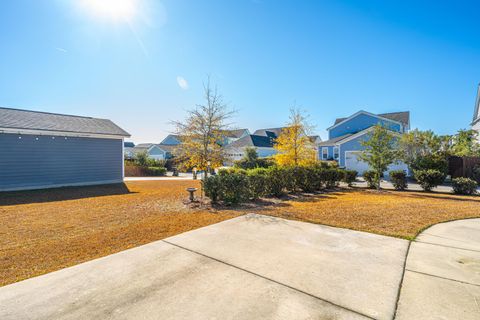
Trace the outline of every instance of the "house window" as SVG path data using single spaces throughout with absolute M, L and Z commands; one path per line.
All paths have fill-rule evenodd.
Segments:
M 334 147 L 333 151 L 334 155 L 334 159 L 337 160 L 338 160 L 339 156 L 339 149 L 338 147 Z
M 322 148 L 322 158 L 323 160 L 327 160 L 328 158 L 328 148 Z

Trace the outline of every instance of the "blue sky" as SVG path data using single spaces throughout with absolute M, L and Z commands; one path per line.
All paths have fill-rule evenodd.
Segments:
M 110 118 L 132 134 L 134 142 L 159 142 L 171 129 L 169 121 L 183 118 L 186 110 L 202 102 L 202 83 L 209 73 L 232 108 L 238 111 L 234 121 L 237 127 L 259 128 L 282 126 L 287 119 L 289 107 L 296 103 L 309 113 L 318 133 L 325 139 L 326 131 L 336 117 L 348 116 L 361 109 L 376 113 L 410 110 L 412 127 L 432 129 L 441 134 L 453 133 L 459 129 L 468 127 L 472 119 L 476 89 L 480 79 L 480 4 L 476 1 L 308 1 L 250 0 L 241 1 L 129 0 L 137 3 L 134 14 L 121 18 L 99 13 L 81 2 L 93 0 L 0 0 L 0 106 Z

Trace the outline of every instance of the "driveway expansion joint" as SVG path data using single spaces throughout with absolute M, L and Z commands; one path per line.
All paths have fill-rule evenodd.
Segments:
M 405 274 L 407 270 L 406 268 L 407 260 L 409 253 L 411 247 L 412 241 L 409 241 L 408 244 L 407 251 L 406 249 L 404 260 L 402 273 L 398 289 L 395 305 L 395 311 L 394 309 L 392 320 L 396 319 L 399 304 L 401 293 L 402 288 L 405 275 Z
M 377 319 L 367 315 L 360 312 L 344 306 L 338 304 L 317 296 L 302 290 L 283 283 L 270 278 L 264 276 L 249 270 L 245 269 L 224 261 L 185 247 L 168 241 L 163 239 L 159 241 L 161 241 L 176 247 L 204 257 L 226 265 L 250 274 L 261 278 L 279 285 L 314 298 L 326 303 L 331 304 L 331 305 L 351 312 L 359 315 L 366 318 L 375 320 Z
M 414 240 L 414 242 L 419 243 L 431 245 L 437 246 L 454 249 L 463 250 L 474 252 L 480 252 L 480 250 L 471 249 L 458 247 L 456 246 L 452 246 L 441 244 L 434 243 L 430 242 L 420 241 Z
M 459 280 L 448 278 L 436 275 L 423 272 L 409 269 L 406 269 L 406 271 L 413 272 L 419 274 L 436 278 L 455 282 L 464 284 L 469 285 L 480 287 L 480 285 Z

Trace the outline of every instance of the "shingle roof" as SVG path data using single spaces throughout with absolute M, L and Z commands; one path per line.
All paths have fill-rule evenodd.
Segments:
M 237 148 L 252 146 L 250 147 L 263 147 L 272 148 L 274 144 L 274 139 L 271 138 L 266 136 L 254 135 L 248 135 L 246 136 L 241 138 L 235 141 L 228 145 L 228 147 L 232 147 Z
M 249 132 L 248 129 L 236 129 L 232 130 L 225 130 L 224 133 L 225 136 L 234 138 L 238 138 L 242 137 L 242 136 L 246 131 L 247 133 Z
M 387 113 L 379 114 L 377 115 L 388 119 L 390 119 L 399 122 L 400 122 L 404 125 L 408 126 L 409 124 L 410 114 L 409 110 L 404 112 L 399 112 Z M 337 118 L 335 121 L 334 125 L 335 125 L 343 121 L 349 117 L 345 117 L 343 118 Z
M 273 133 L 277 138 L 281 133 L 282 129 L 285 129 L 282 127 L 278 127 L 280 128 L 275 128 L 259 129 L 254 132 L 253 135 L 264 136 L 269 136 L 268 132 L 269 132 Z
M 6 108 L 0 108 L 0 128 L 51 131 L 88 134 L 111 135 L 117 135 L 129 138 L 130 134 L 119 127 L 111 121 L 107 119 L 102 119 L 87 117 L 59 114 L 43 112 Z
M 318 146 L 329 146 L 334 144 L 352 135 L 353 134 L 347 134 L 345 135 L 344 135 L 330 139 L 330 140 L 323 141 L 318 144 Z
M 137 153 L 149 151 L 147 150 L 152 146 L 156 144 L 150 143 L 141 143 L 143 144 L 138 144 L 136 145 L 132 148 L 133 152 Z
M 404 111 L 406 112 L 399 112 L 387 113 L 379 114 L 379 116 L 396 121 L 400 122 L 405 125 L 409 125 L 410 116 L 410 112 L 408 111 Z
M 312 136 L 308 136 L 311 142 L 314 143 L 315 143 L 317 139 L 321 139 L 322 138 L 318 135 L 310 135 Z
M 146 151 L 153 146 L 155 146 L 166 152 L 171 152 L 179 146 L 177 145 L 168 145 L 164 144 L 146 143 L 140 143 L 142 144 L 138 144 L 133 148 L 134 152 L 142 152 Z

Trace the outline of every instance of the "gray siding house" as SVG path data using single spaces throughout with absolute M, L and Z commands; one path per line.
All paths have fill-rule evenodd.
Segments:
M 116 183 L 123 182 L 124 171 L 123 166 L 123 139 L 131 135 L 116 125 L 111 120 L 6 108 L 0 108 L 0 191 L 49 188 L 54 187 Z

